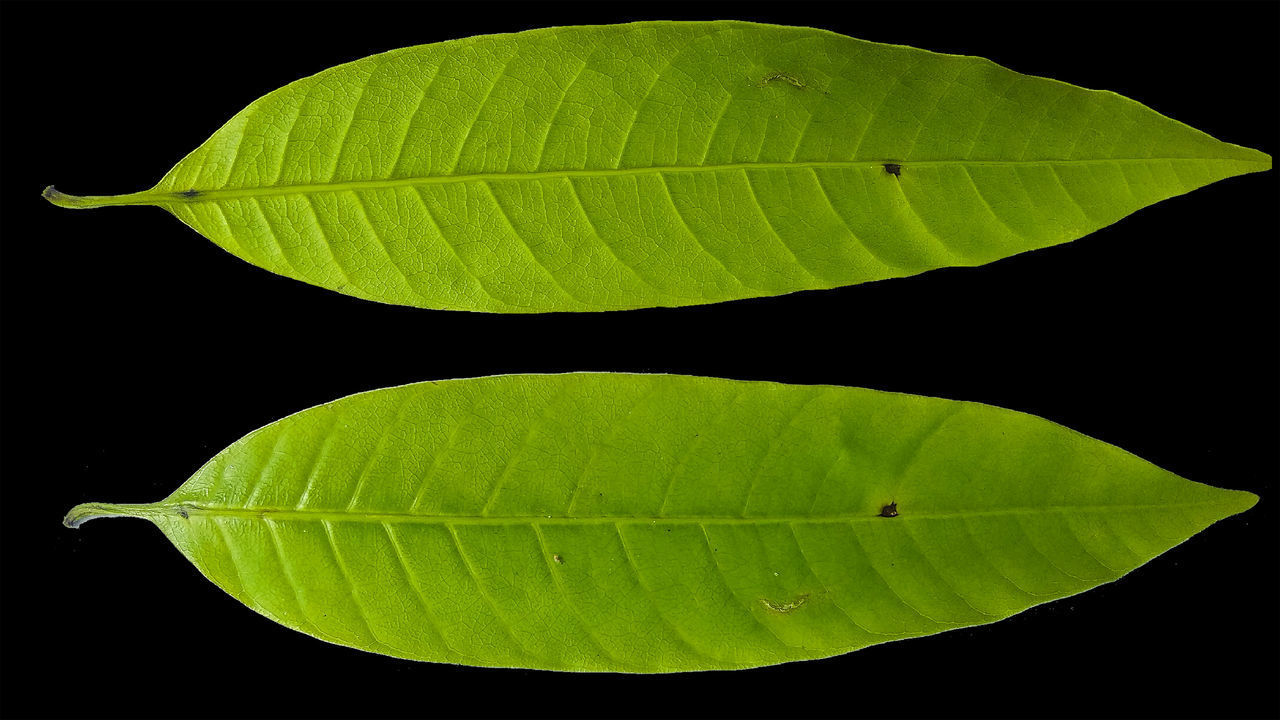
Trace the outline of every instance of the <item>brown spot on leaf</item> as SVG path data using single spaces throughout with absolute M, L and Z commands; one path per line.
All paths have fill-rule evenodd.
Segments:
M 758 82 L 757 87 L 764 87 L 770 83 L 776 81 L 780 81 L 788 83 L 800 89 L 806 89 L 807 85 L 800 78 L 785 72 L 776 71 L 767 75 Z
M 880 513 L 880 517 L 890 518 L 899 516 L 896 502 L 892 502 L 883 507 Z
M 887 173 L 899 178 L 901 174 L 901 164 L 897 163 L 884 163 L 883 167 Z
M 807 593 L 798 596 L 790 602 L 776 603 L 766 598 L 760 598 L 760 602 L 769 610 L 782 614 L 793 612 L 807 603 L 809 596 Z

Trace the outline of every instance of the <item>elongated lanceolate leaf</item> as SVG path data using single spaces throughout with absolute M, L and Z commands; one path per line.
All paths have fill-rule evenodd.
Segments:
M 835 655 L 875 644 L 994 621 L 1118 578 L 1216 521 L 1253 506 L 1257 496 L 1189 482 L 1111 446 L 1032 416 L 979 404 L 840 387 L 798 386 L 666 375 L 568 374 L 503 376 L 418 384 L 360 394 L 295 414 L 252 433 L 220 453 L 166 500 L 146 505 L 85 504 L 69 512 L 67 525 L 113 514 L 149 518 L 211 580 L 247 605 L 281 624 L 338 644 L 416 660 L 547 669 L 646 672 L 741 668 Z
M 730 22 L 647 22 L 628 25 L 554 28 L 406 48 L 348 63 L 287 85 L 251 104 L 147 191 L 117 197 L 73 197 L 48 189 L 45 197 L 62 206 L 159 205 L 231 253 L 268 270 L 354 296 L 421 307 L 504 312 L 585 311 L 699 304 L 908 276 L 938 267 L 975 265 L 1078 238 L 1145 206 L 1224 178 L 1271 168 L 1269 155 L 1220 141 L 1123 97 L 1013 72 L 986 60 L 861 41 L 821 30 Z

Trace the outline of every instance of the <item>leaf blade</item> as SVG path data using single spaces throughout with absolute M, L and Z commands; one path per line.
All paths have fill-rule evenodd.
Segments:
M 78 506 L 67 524 L 110 513 L 148 517 L 210 579 L 249 606 L 282 624 L 339 644 L 419 660 L 552 669 L 651 672 L 747 667 L 833 655 L 886 641 L 990 622 L 1116 579 L 1214 522 L 1252 506 L 1257 496 L 1188 482 L 1110 446 L 1031 416 L 981 405 L 847 388 L 794 386 L 673 376 L 572 374 L 494 377 L 413 385 L 356 395 L 291 416 L 234 442 L 166 500 L 149 506 Z M 889 502 L 897 503 L 897 517 L 880 517 Z
M 1216 140 L 1121 96 L 1016 73 L 985 60 L 860 41 L 820 30 L 724 21 L 555 28 L 466 39 L 382 53 L 303 78 L 252 103 L 150 190 L 117 200 L 49 198 L 63 205 L 157 203 L 230 252 L 264 269 L 366 299 L 425 307 L 498 312 L 590 311 L 697 304 L 833 287 L 915 274 L 939 267 L 978 264 L 1081 237 L 1147 205 L 1233 175 L 1270 169 L 1269 155 Z

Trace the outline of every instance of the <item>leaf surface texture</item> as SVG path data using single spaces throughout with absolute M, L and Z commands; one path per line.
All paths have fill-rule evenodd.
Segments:
M 1214 522 L 1253 506 L 1256 496 L 1189 482 L 1112 446 L 1033 416 L 979 404 L 842 387 L 798 386 L 680 376 L 589 374 L 503 376 L 417 384 L 355 395 L 287 417 L 246 436 L 213 458 L 166 500 L 150 505 L 85 504 L 71 510 L 68 525 L 111 514 L 147 517 L 213 582 L 247 605 L 281 624 L 341 645 L 417 660 L 564 670 L 651 672 L 742 668 L 830 656 L 893 640 L 986 623 L 1118 578 Z
M 241 259 L 277 273 L 361 298 L 414 306 L 496 312 L 592 311 L 698 304 L 840 286 L 915 274 L 938 267 L 975 265 L 1078 238 L 1148 205 L 1227 177 L 1271 168 L 1269 155 L 1220 141 L 1120 96 L 1017 73 L 985 60 L 862 41 L 820 30 L 733 22 L 645 22 L 626 25 L 553 28 L 418 46 L 371 56 L 289 84 L 252 103 L 168 173 L 152 190 L 125 196 L 78 198 L 47 190 L 52 202 L 73 207 L 119 204 L 157 204 Z

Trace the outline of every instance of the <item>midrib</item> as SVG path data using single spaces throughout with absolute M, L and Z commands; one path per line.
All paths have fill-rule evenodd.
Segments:
M 180 188 L 172 191 L 147 191 L 119 196 L 84 198 L 105 205 L 188 204 L 253 197 L 301 194 L 312 194 L 472 182 L 503 182 L 557 178 L 587 178 L 712 172 L 742 170 L 794 169 L 857 169 L 884 172 L 885 161 L 899 163 L 904 173 L 913 168 L 957 165 L 974 166 L 1096 165 L 1114 163 L 1144 163 L 1177 161 L 1226 162 L 1265 165 L 1265 162 L 1230 158 L 1153 157 L 1149 158 L 1112 158 L 1069 160 L 1007 160 L 841 161 L 754 162 L 691 166 L 654 166 L 633 168 L 564 170 L 464 174 L 283 185 L 220 189 Z M 196 193 L 191 196 L 184 196 L 191 191 Z
M 753 525 L 802 523 L 821 524 L 861 522 L 880 522 L 1081 512 L 1118 512 L 1149 509 L 1171 509 L 1223 505 L 1228 504 L 1216 500 L 1184 503 L 1086 505 L 1029 507 L 1015 507 L 985 510 L 921 513 L 912 513 L 907 509 L 901 509 L 898 516 L 890 518 L 864 513 L 846 513 L 826 515 L 718 516 L 595 516 L 575 517 L 536 515 L 436 515 L 399 512 L 379 512 L 270 508 L 207 507 L 185 503 L 165 504 L 159 503 L 151 507 L 162 514 L 179 515 L 185 512 L 188 517 L 205 516 L 256 519 L 270 519 L 278 521 L 396 523 L 464 525 L 600 525 L 623 524 L 706 525 Z

